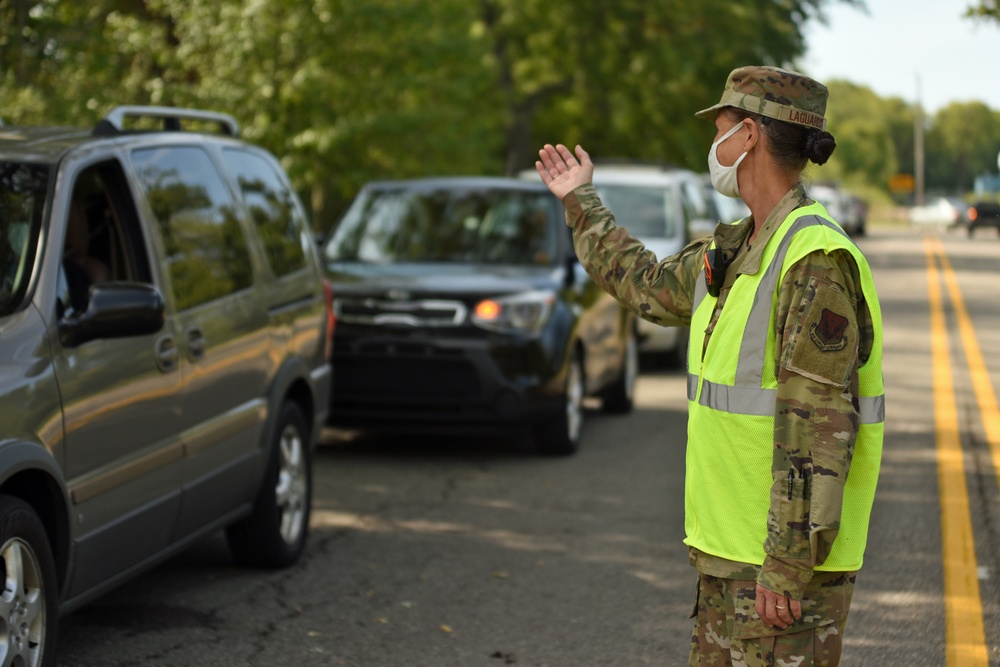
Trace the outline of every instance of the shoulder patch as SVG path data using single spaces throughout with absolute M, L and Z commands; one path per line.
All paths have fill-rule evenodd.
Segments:
M 790 371 L 820 383 L 843 388 L 848 385 L 854 367 L 857 362 L 858 346 L 857 316 L 844 292 L 835 284 L 826 279 L 811 277 L 804 292 L 804 297 L 791 322 L 780 358 L 780 365 Z
M 848 341 L 845 331 L 849 323 L 849 319 L 830 310 L 823 308 L 819 320 L 810 325 L 810 337 L 819 349 L 825 352 L 838 351 L 843 349 Z

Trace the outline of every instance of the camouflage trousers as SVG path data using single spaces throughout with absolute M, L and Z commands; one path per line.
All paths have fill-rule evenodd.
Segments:
M 856 573 L 823 573 L 817 572 L 807 588 L 802 601 L 802 618 L 784 630 L 767 626 L 755 613 L 756 581 L 726 579 L 699 574 L 697 601 L 692 617 L 696 619 L 689 663 L 690 667 L 835 667 L 840 664 L 844 631 L 854 588 Z

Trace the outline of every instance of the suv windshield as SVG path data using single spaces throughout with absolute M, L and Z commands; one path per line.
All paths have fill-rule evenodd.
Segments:
M 662 186 L 656 187 L 621 185 L 595 184 L 602 201 L 614 214 L 618 224 L 627 228 L 635 236 L 641 238 L 672 238 L 678 234 L 670 188 Z
M 325 248 L 325 255 L 331 260 L 377 262 L 438 262 L 525 265 L 550 265 L 556 257 L 557 232 L 551 215 L 552 201 L 548 192 L 506 189 L 441 187 L 437 189 L 392 188 L 364 190 L 347 211 Z
M 19 163 L 0 162 L 0 317 L 15 312 L 23 299 L 31 272 L 45 203 L 49 172 L 49 167 Z

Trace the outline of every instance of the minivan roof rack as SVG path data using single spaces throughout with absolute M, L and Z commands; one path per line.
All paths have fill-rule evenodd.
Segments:
M 137 106 L 118 106 L 112 109 L 95 127 L 95 133 L 104 134 L 125 131 L 124 124 L 125 117 L 140 117 L 159 118 L 163 120 L 163 129 L 167 131 L 181 131 L 181 120 L 198 121 L 218 124 L 220 133 L 235 137 L 239 135 L 239 125 L 235 118 L 227 114 L 203 110 L 156 106 Z

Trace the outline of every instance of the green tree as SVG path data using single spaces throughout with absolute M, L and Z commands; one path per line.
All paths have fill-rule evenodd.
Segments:
M 706 145 L 715 128 L 693 117 L 694 112 L 717 101 L 724 79 L 734 67 L 750 63 L 788 64 L 805 51 L 802 30 L 807 20 L 820 17 L 827 0 L 793 0 L 778 3 L 771 0 L 702 0 L 621 1 L 579 0 L 571 6 L 534 0 L 482 0 L 484 29 L 493 41 L 498 87 L 503 91 L 507 121 L 505 170 L 509 173 L 531 166 L 543 141 L 585 142 L 594 156 L 624 156 L 704 168 Z
M 841 80 L 827 81 L 830 94 L 827 112 L 828 128 L 836 138 L 837 146 L 828 164 L 817 171 L 825 178 L 841 181 L 844 185 L 858 189 L 870 188 L 887 189 L 890 178 L 900 169 L 894 138 L 899 129 L 892 126 L 891 104 L 877 95 L 868 87 Z
M 329 225 L 338 208 L 368 179 L 443 173 L 499 172 L 501 112 L 484 65 L 490 43 L 471 29 L 476 20 L 476 7 L 462 0 L 438 0 L 430 13 L 425 3 L 411 0 L 338 0 L 245 2 L 241 0 L 94 0 L 85 4 L 60 0 L 22 2 L 0 6 L 6 41 L 0 44 L 7 79 L 0 84 L 11 111 L 7 122 L 88 124 L 117 104 L 150 104 L 210 108 L 228 111 L 239 119 L 245 136 L 284 157 L 285 165 L 300 191 L 304 191 L 321 228 Z M 27 27 L 12 29 L 19 21 Z
M 992 20 L 1000 22 L 1000 1 L 996 0 L 978 0 L 978 2 L 967 9 L 965 16 L 971 18 Z
M 966 192 L 972 189 L 974 179 L 982 174 L 995 172 L 998 146 L 1000 146 L 1000 113 L 979 102 L 955 102 L 936 112 L 926 140 L 928 157 L 926 163 L 928 188 L 954 192 Z
M 915 174 L 915 107 L 900 97 L 892 97 L 884 100 L 884 108 L 885 118 L 891 137 L 897 164 L 897 173 L 904 174 Z
M 22 86 L 30 82 L 30 74 L 33 62 L 38 59 L 42 46 L 39 41 L 39 36 L 29 15 L 35 3 L 28 0 L 0 0 L 0 69 L 11 83 Z
M 731 68 L 748 63 L 789 63 L 804 50 L 802 27 L 832 1 L 861 5 L 860 0 L 659 0 L 579 1 L 574 4 L 527 0 L 243 0 L 0 0 L 0 94 L 4 95 L 6 122 L 90 124 L 117 104 L 173 105 L 226 110 L 239 120 L 246 137 L 277 153 L 312 209 L 318 228 L 328 228 L 339 209 L 366 180 L 446 173 L 511 173 L 531 165 L 542 141 L 585 142 L 595 156 L 617 156 L 673 162 L 702 170 L 712 127 L 691 114 L 715 101 Z
M 325 229 L 344 202 L 367 180 L 444 173 L 478 173 L 498 171 L 499 119 L 489 82 L 481 75 L 487 43 L 468 29 L 475 19 L 471 8 L 460 0 L 436 2 L 433 22 L 427 23 L 424 5 L 410 0 L 382 0 L 358 3 L 347 0 L 318 0 L 309 5 L 298 0 L 273 0 L 267 3 L 217 2 L 204 0 L 195 5 L 201 15 L 189 19 L 183 40 L 204 60 L 202 89 L 220 97 L 225 108 L 244 109 L 247 136 L 285 157 L 286 167 L 299 188 L 309 192 L 314 214 Z

